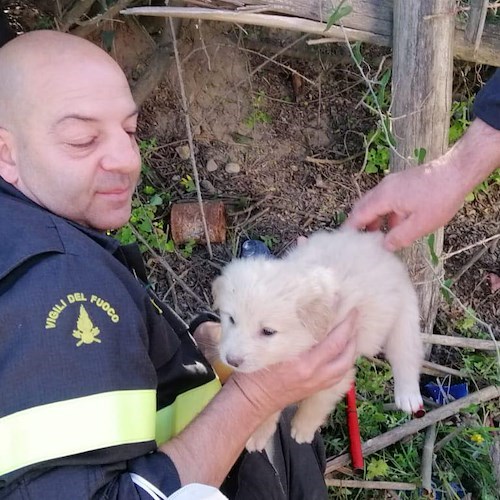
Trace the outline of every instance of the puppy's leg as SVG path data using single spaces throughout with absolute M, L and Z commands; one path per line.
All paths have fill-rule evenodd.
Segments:
M 253 434 L 247 442 L 246 448 L 249 452 L 256 451 L 260 451 L 264 449 L 269 440 L 273 435 L 276 430 L 278 421 L 280 416 L 281 412 L 277 412 L 270 417 L 261 424 Z
M 319 392 L 304 400 L 300 404 L 292 421 L 292 425 L 291 436 L 299 443 L 308 443 L 312 442 L 315 433 L 320 426 L 324 424 L 328 416 L 338 402 L 348 391 L 354 379 L 355 370 L 353 367 L 340 382 L 333 387 Z
M 393 371 L 395 399 L 396 405 L 405 412 L 413 413 L 419 410 L 423 405 L 419 384 L 419 379 L 423 356 L 423 350 L 420 335 L 420 327 L 417 307 L 412 304 L 407 304 L 402 309 L 393 329 L 386 342 L 385 353 Z

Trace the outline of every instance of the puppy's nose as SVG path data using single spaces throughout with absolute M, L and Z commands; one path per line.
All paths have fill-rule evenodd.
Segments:
M 229 355 L 227 357 L 227 363 L 231 366 L 235 368 L 238 368 L 243 362 L 243 358 L 239 356 Z

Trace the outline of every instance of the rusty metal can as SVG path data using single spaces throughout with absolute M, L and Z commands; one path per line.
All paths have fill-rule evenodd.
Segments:
M 198 202 L 192 203 L 178 203 L 173 205 L 171 209 L 171 221 L 170 228 L 173 241 L 177 244 L 181 244 L 193 240 L 198 243 L 206 243 L 206 240 L 200 206 Z M 203 202 L 203 208 L 207 224 L 209 237 L 211 243 L 224 243 L 226 238 L 226 224 L 225 207 L 223 202 Z

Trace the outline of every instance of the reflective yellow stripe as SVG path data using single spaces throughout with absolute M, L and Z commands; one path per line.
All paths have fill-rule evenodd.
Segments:
M 183 430 L 192 419 L 201 412 L 201 411 L 221 388 L 220 381 L 216 378 L 210 382 L 179 395 L 171 405 L 158 411 L 156 417 L 156 441 L 159 446 Z
M 156 390 L 132 390 L 105 393 L 58 402 L 24 410 L 0 419 L 0 476 L 26 466 L 48 460 L 102 448 L 123 444 L 151 441 L 155 439 Z

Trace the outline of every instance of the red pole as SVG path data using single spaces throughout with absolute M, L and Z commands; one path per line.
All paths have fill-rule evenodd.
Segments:
M 354 382 L 350 389 L 346 395 L 347 409 L 346 407 L 348 429 L 350 444 L 350 451 L 353 468 L 363 470 L 364 466 L 359 427 L 359 423 L 357 414 L 355 386 Z

